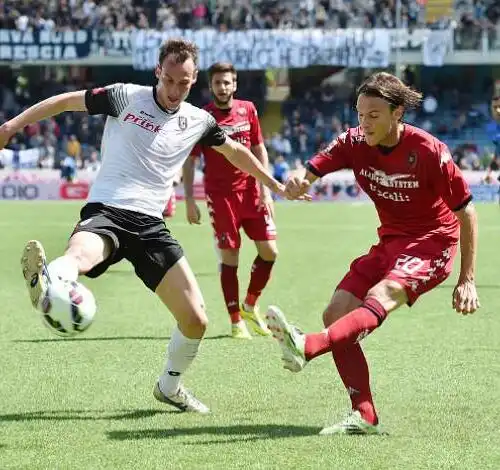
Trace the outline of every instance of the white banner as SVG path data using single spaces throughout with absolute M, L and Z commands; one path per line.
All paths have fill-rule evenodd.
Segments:
M 444 65 L 444 60 L 447 53 L 452 42 L 452 30 L 429 30 L 427 38 L 422 44 L 423 64 L 426 66 L 440 67 Z
M 120 57 L 127 57 L 132 56 L 132 46 L 134 39 L 135 31 L 116 31 L 103 30 L 96 32 L 98 38 L 97 41 L 100 47 L 99 52 L 107 56 Z M 427 38 L 433 31 L 427 28 L 415 29 L 410 29 L 402 28 L 400 29 L 391 29 L 387 30 L 390 37 L 390 47 L 392 51 L 399 47 L 404 50 L 421 49 Z M 176 35 L 185 36 L 192 33 L 186 32 L 186 33 L 176 30 Z M 450 38 L 452 38 L 452 31 L 450 30 Z
M 140 30 L 135 33 L 132 46 L 134 68 L 141 70 L 153 69 L 157 63 L 159 46 L 166 40 L 173 37 L 184 37 L 196 43 L 200 49 L 199 68 L 204 71 L 213 63 L 221 61 L 230 61 L 239 70 L 261 70 L 271 68 L 303 68 L 314 65 L 333 65 L 350 67 L 379 68 L 388 66 L 390 53 L 390 31 L 385 29 L 341 29 L 333 31 L 317 29 L 309 30 L 256 30 L 221 32 L 214 30 L 171 30 L 163 32 L 148 30 Z
M 131 42 L 133 36 L 133 31 L 114 31 L 107 29 L 101 29 L 98 34 L 98 43 L 101 48 L 100 50 L 105 56 L 120 57 L 132 57 Z
M 32 149 L 27 149 L 18 151 L 14 151 L 9 149 L 4 149 L 0 150 L 0 162 L 3 166 L 7 167 L 28 168 L 35 168 L 38 166 L 38 162 L 41 155 L 41 149 L 37 148 Z

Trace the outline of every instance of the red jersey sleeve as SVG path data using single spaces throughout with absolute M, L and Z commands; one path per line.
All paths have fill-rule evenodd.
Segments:
M 461 171 L 453 160 L 450 152 L 445 144 L 439 142 L 436 147 L 436 153 L 435 158 L 431 159 L 436 163 L 432 169 L 431 174 L 431 179 L 433 186 L 437 189 L 438 194 L 452 211 L 457 211 L 464 207 L 472 198 L 469 186 L 465 180 Z
M 257 111 L 253 103 L 250 103 L 249 110 L 250 134 L 250 142 L 251 146 L 260 145 L 263 141 L 263 139 L 259 119 Z
M 348 132 L 345 132 L 340 135 L 321 151 L 316 154 L 307 162 L 306 167 L 310 172 L 319 177 L 343 169 L 350 168 L 350 164 L 349 151 L 352 151 L 350 143 L 350 137 Z

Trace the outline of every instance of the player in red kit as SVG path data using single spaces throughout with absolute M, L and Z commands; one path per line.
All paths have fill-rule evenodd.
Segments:
M 204 184 L 208 209 L 220 253 L 220 279 L 225 302 L 231 321 L 233 338 L 244 339 L 252 339 L 244 320 L 246 320 L 255 333 L 264 336 L 271 335 L 256 305 L 262 291 L 269 281 L 272 269 L 277 256 L 276 229 L 273 218 L 273 201 L 267 188 L 258 184 L 255 178 L 230 164 L 226 164 L 219 153 L 206 146 L 196 146 L 184 167 L 183 177 L 185 186 L 187 218 L 189 223 L 200 224 L 200 212 L 193 197 L 194 159 L 203 153 L 204 159 Z M 216 63 L 209 68 L 208 75 L 213 101 L 205 107 L 229 136 L 249 148 L 262 163 L 264 167 L 268 167 L 268 156 L 263 141 L 257 112 L 253 103 L 249 101 L 238 100 L 233 97 L 237 86 L 237 77 L 235 68 L 229 63 Z M 255 244 L 258 253 L 252 265 L 250 281 L 244 302 L 240 305 L 239 298 L 239 285 L 237 273 L 241 241 L 240 232 L 241 227 Z
M 455 310 L 464 315 L 473 313 L 479 306 L 474 278 L 477 243 L 477 221 L 470 191 L 459 169 L 454 163 L 446 146 L 427 132 L 402 122 L 404 111 L 419 104 L 422 95 L 408 87 L 396 77 L 387 73 L 377 73 L 368 78 L 358 89 L 357 106 L 359 127 L 349 129 L 309 161 L 305 176 L 290 179 L 287 183 L 288 196 L 305 194 L 317 178 L 341 169 L 352 169 L 359 185 L 374 202 L 381 224 L 378 230 L 379 242 L 366 254 L 353 261 L 348 272 L 337 287 L 329 304 L 323 313 L 324 331 L 312 334 L 303 334 L 287 321 L 282 311 L 271 305 L 267 314 L 268 326 L 280 343 L 285 368 L 297 373 L 316 357 L 331 351 L 340 376 L 350 396 L 352 410 L 342 422 L 323 428 L 320 434 L 381 434 L 370 388 L 368 365 L 359 342 L 381 325 L 389 313 L 405 304 L 411 305 L 423 294 L 433 289 L 449 276 L 460 238 L 461 266 L 459 278 L 453 293 L 452 304 Z

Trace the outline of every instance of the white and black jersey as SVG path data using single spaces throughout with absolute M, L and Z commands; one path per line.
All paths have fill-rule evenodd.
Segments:
M 108 116 L 105 126 L 101 145 L 102 165 L 89 194 L 88 202 L 97 203 L 138 212 L 161 218 L 166 204 L 173 190 L 173 181 L 196 143 L 200 143 L 205 146 L 220 146 L 226 141 L 226 135 L 209 113 L 186 102 L 181 103 L 177 111 L 171 112 L 163 108 L 157 100 L 155 88 L 129 84 L 116 84 L 107 87 L 88 90 L 85 96 L 86 106 L 90 114 L 104 114 Z

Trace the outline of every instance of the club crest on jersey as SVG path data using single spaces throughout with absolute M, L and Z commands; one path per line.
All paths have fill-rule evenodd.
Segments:
M 412 151 L 408 156 L 408 164 L 411 169 L 413 169 L 416 167 L 417 163 L 418 157 L 416 153 Z
M 247 113 L 247 112 L 246 108 L 242 107 L 240 107 L 237 109 L 237 113 L 242 116 L 246 115 Z
M 180 129 L 182 131 L 186 129 L 188 124 L 187 119 L 185 116 L 179 116 L 178 119 L 178 125 Z

